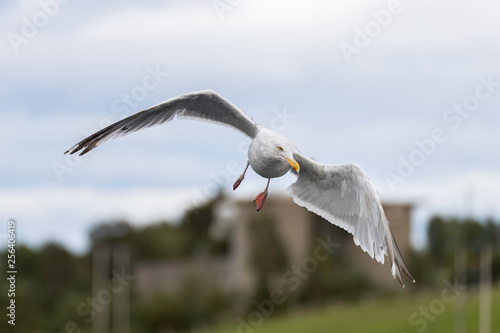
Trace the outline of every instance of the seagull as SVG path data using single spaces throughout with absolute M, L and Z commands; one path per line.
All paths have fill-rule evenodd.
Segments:
M 291 172 L 297 176 L 297 180 L 286 190 L 296 203 L 315 213 L 352 234 L 354 243 L 382 264 L 387 255 L 393 276 L 404 288 L 403 275 L 411 282 L 415 282 L 408 269 L 399 250 L 382 207 L 380 199 L 374 187 L 362 169 L 356 164 L 330 165 L 319 163 L 305 156 L 282 135 L 254 122 L 251 118 L 237 107 L 212 90 L 201 90 L 169 99 L 108 126 L 84 139 L 64 153 L 84 155 L 109 139 L 126 135 L 139 130 L 168 122 L 176 118 L 202 120 L 227 126 L 236 129 L 251 139 L 246 167 L 233 186 L 234 191 L 240 185 L 244 178 L 249 166 L 259 175 L 267 180 L 266 188 L 255 197 L 257 212 L 262 209 L 267 197 L 270 180 Z

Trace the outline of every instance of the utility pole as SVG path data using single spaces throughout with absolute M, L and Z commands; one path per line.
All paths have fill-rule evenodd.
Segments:
M 113 295 L 113 314 L 112 320 L 114 333 L 130 333 L 130 294 L 131 284 L 128 284 L 121 290 Z M 113 271 L 118 274 L 130 275 L 130 248 L 128 244 L 124 243 L 118 243 L 113 246 Z
M 100 304 L 99 308 L 94 309 L 94 318 L 92 322 L 92 333 L 108 333 L 110 326 L 109 315 L 110 317 L 110 309 L 111 295 L 109 291 L 110 254 L 109 245 L 101 244 L 93 248 L 93 260 L 92 264 L 93 268 L 92 273 L 92 296 Z
M 457 290 L 464 290 L 462 294 L 455 299 L 454 306 L 454 333 L 466 333 L 466 314 L 465 307 L 466 309 L 467 291 L 467 251 L 466 247 L 461 247 L 461 249 L 457 249 L 455 253 L 454 271 L 455 279 L 454 283 Z
M 481 265 L 480 270 L 480 293 L 479 316 L 479 333 L 491 333 L 491 306 L 492 300 L 491 296 L 492 278 L 491 265 L 492 267 L 492 255 L 493 249 L 492 244 L 488 242 L 483 248 L 481 252 L 481 257 L 480 261 Z

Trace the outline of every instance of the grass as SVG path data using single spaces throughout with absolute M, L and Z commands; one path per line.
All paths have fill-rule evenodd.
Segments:
M 426 294 L 382 300 L 367 301 L 363 303 L 338 305 L 322 310 L 294 313 L 287 316 L 271 316 L 267 318 L 259 325 L 258 317 L 244 318 L 246 325 L 239 324 L 207 332 L 210 333 L 271 333 L 336 332 L 363 333 L 367 332 L 374 333 L 382 332 L 407 333 L 420 332 L 431 333 L 454 332 L 454 301 L 451 300 L 452 292 L 444 288 L 435 292 Z M 465 313 L 465 320 L 468 332 L 479 332 L 479 296 L 477 292 L 470 292 L 465 296 L 458 296 L 466 302 Z M 491 332 L 500 332 L 500 288 L 495 288 L 492 293 L 491 324 Z

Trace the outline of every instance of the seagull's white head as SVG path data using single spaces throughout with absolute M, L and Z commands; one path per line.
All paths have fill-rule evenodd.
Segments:
M 293 168 L 298 174 L 300 170 L 300 166 L 293 156 L 294 147 L 290 144 L 287 142 L 277 142 L 274 147 L 277 155 L 282 159 L 289 163 L 292 168 Z

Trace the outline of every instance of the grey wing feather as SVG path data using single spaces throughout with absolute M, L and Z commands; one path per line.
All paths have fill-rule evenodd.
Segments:
M 194 119 L 212 122 L 228 126 L 238 130 L 249 137 L 254 138 L 257 131 L 257 127 L 254 121 L 250 118 L 242 111 L 219 95 L 215 92 L 210 90 L 203 90 L 179 96 L 165 101 L 152 107 L 137 113 L 113 124 L 97 132 L 86 138 L 65 152 L 72 154 L 81 151 L 80 156 L 85 154 L 107 140 L 134 132 L 144 128 L 162 124 L 172 120 L 176 115 L 180 119 Z
M 384 263 L 384 255 L 388 256 L 391 268 L 392 275 L 404 286 L 401 274 L 405 275 L 411 282 L 415 281 L 409 272 L 394 239 L 377 193 L 367 176 L 357 164 L 335 165 L 327 165 L 318 163 L 296 152 L 294 156 L 300 166 L 300 173 L 296 182 L 288 188 L 288 192 L 297 204 L 321 216 L 330 222 L 341 227 L 353 235 L 353 241 L 378 262 Z

